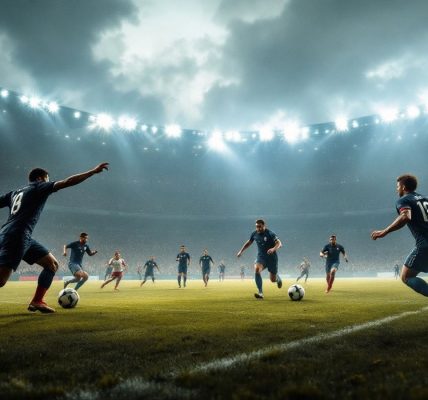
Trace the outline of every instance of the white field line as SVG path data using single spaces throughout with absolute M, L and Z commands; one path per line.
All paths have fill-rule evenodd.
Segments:
M 327 340 L 344 336 L 367 329 L 380 326 L 405 317 L 422 313 L 428 310 L 428 305 L 418 310 L 405 312 L 380 319 L 356 325 L 352 325 L 332 332 L 318 334 L 312 337 L 297 340 L 289 342 L 266 347 L 259 350 L 246 353 L 239 354 L 235 356 L 223 358 L 198 365 L 187 372 L 191 374 L 201 372 L 208 372 L 214 370 L 226 369 L 238 364 L 244 363 L 267 355 L 273 352 L 283 352 L 309 344 L 318 343 Z

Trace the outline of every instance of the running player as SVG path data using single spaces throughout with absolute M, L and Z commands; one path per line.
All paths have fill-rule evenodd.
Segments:
M 240 268 L 240 274 L 241 280 L 244 280 L 245 278 L 245 268 L 246 268 L 243 264 Z
M 397 192 L 400 197 L 396 203 L 396 209 L 399 216 L 387 227 L 382 230 L 372 232 L 371 237 L 374 240 L 385 237 L 392 232 L 398 230 L 407 225 L 415 239 L 416 243 L 415 247 L 407 257 L 401 270 L 401 280 L 408 286 L 415 291 L 425 296 L 428 296 L 428 285 L 426 281 L 417 276 L 420 272 L 428 272 L 428 197 L 419 194 L 415 192 L 418 183 L 416 177 L 409 174 L 398 176 L 396 187 Z
M 121 255 L 119 251 L 115 251 L 113 258 L 112 257 L 109 261 L 109 265 L 111 265 L 113 269 L 112 273 L 111 278 L 107 280 L 101 285 L 101 289 L 114 280 L 116 280 L 115 288 L 113 289 L 119 291 L 118 286 L 123 276 L 123 272 L 127 270 L 127 265 L 125 261 L 121 258 Z
M 181 279 L 183 276 L 183 286 L 186 287 L 187 275 L 187 270 L 191 260 L 190 255 L 186 252 L 186 248 L 183 244 L 180 248 L 180 252 L 177 255 L 176 260 L 179 264 L 178 265 L 178 277 L 177 277 L 179 288 L 181 288 Z
M 90 256 L 97 254 L 97 251 L 91 251 L 87 243 L 89 238 L 88 233 L 82 232 L 79 237 L 79 241 L 72 242 L 67 245 L 64 245 L 63 250 L 63 256 L 67 258 L 67 249 L 71 249 L 70 257 L 68 265 L 70 271 L 74 277 L 73 279 L 64 281 L 64 289 L 71 283 L 76 283 L 75 290 L 77 290 L 88 280 L 89 274 L 83 270 L 82 263 L 84 254 L 86 253 Z
M 39 168 L 33 169 L 29 174 L 29 184 L 19 189 L 10 192 L 0 197 L 0 208 L 9 207 L 10 211 L 7 221 L 0 229 L 0 288 L 6 284 L 12 272 L 16 270 L 22 259 L 30 264 L 39 264 L 43 269 L 39 276 L 37 289 L 28 307 L 31 312 L 39 311 L 43 313 L 52 313 L 56 311 L 47 305 L 43 299 L 51 284 L 58 267 L 58 261 L 46 248 L 32 238 L 33 229 L 37 223 L 48 197 L 55 192 L 81 183 L 93 175 L 108 169 L 108 163 L 103 163 L 86 172 L 81 173 L 56 182 L 49 182 L 49 175 L 46 170 Z
M 270 278 L 271 282 L 276 282 L 278 288 L 282 288 L 282 281 L 278 273 L 278 261 L 277 250 L 282 247 L 282 243 L 275 233 L 266 228 L 265 221 L 261 219 L 257 219 L 255 225 L 256 230 L 251 234 L 250 238 L 243 246 L 237 254 L 239 258 L 245 250 L 255 241 L 256 241 L 258 248 L 258 254 L 255 263 L 255 282 L 259 292 L 254 294 L 257 299 L 264 299 L 261 273 L 266 267 L 270 274 Z
M 327 286 L 326 293 L 329 293 L 332 287 L 335 277 L 335 275 L 339 267 L 340 263 L 340 254 L 341 252 L 346 262 L 348 262 L 344 247 L 336 242 L 336 235 L 331 235 L 329 241 L 320 252 L 320 257 L 326 258 L 326 266 L 325 264 Z
M 149 260 L 144 264 L 143 269 L 145 269 L 144 280 L 141 282 L 140 287 L 146 282 L 148 277 L 151 277 L 153 284 L 155 281 L 154 272 L 154 268 L 155 268 L 160 272 L 159 268 L 156 262 L 155 261 L 155 257 L 153 256 L 151 256 Z
M 210 255 L 208 255 L 208 251 L 206 248 L 199 260 L 199 264 L 201 268 L 203 280 L 206 288 L 208 283 L 211 268 L 214 264 L 214 262 Z
M 110 278 L 111 276 L 112 271 L 112 267 L 108 262 L 105 267 L 105 272 L 104 281 Z
M 221 260 L 220 264 L 218 265 L 219 275 L 219 281 L 224 281 L 225 273 L 226 266 L 225 265 L 224 260 Z
M 296 280 L 297 283 L 304 275 L 305 277 L 305 284 L 307 280 L 309 275 L 310 263 L 307 257 L 303 257 L 303 260 L 301 264 L 300 265 L 300 269 L 301 273 L 299 277 Z
M 394 275 L 395 279 L 399 279 L 398 278 L 400 275 L 400 268 L 399 264 L 395 264 L 394 269 Z

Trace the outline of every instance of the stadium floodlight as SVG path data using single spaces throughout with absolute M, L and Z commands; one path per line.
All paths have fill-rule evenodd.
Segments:
M 381 119 L 382 122 L 386 123 L 390 123 L 396 120 L 397 119 L 399 114 L 398 109 L 394 108 L 384 108 L 379 111 L 379 115 Z
M 209 138 L 207 142 L 210 149 L 221 152 L 225 151 L 227 147 L 223 139 L 223 135 L 221 131 L 214 131 Z
M 152 133 L 155 134 L 158 132 L 158 128 L 156 126 L 152 126 L 151 129 Z
M 7 98 L 9 95 L 9 91 L 5 89 L 2 89 L 0 93 L 0 96 L 3 98 Z
M 141 129 L 144 133 L 145 132 L 148 130 L 148 126 L 145 124 L 144 123 L 141 127 Z
M 77 111 L 75 111 L 73 115 L 75 119 L 80 119 L 81 117 L 81 112 Z
M 59 110 L 59 106 L 56 102 L 52 101 L 47 104 L 46 107 L 49 113 L 57 113 Z
M 359 126 L 359 124 L 357 120 L 353 120 L 351 124 L 352 128 L 357 129 Z
M 235 130 L 229 130 L 231 131 L 227 131 L 224 136 L 227 141 L 232 142 L 240 142 L 242 139 L 240 132 Z
M 340 132 L 345 132 L 349 130 L 348 121 L 348 119 L 342 116 L 341 116 L 335 119 L 335 126 L 337 131 Z
M 95 117 L 95 126 L 101 129 L 103 129 L 107 131 L 111 129 L 114 124 L 114 120 L 113 119 L 110 115 L 103 113 L 99 114 Z
M 301 129 L 298 122 L 296 121 L 289 121 L 284 124 L 283 134 L 286 141 L 291 144 L 297 143 L 298 141 L 302 139 L 301 136 Z
M 137 125 L 137 121 L 135 119 L 124 116 L 123 116 L 118 119 L 118 126 L 122 129 L 127 131 L 131 131 L 136 129 Z
M 179 125 L 175 124 L 170 124 L 165 127 L 165 133 L 167 137 L 173 138 L 177 138 L 181 137 L 182 131 L 182 130 Z
M 421 113 L 421 111 L 419 107 L 412 105 L 411 105 L 407 107 L 406 112 L 406 116 L 410 119 L 414 119 L 419 117 Z
M 34 96 L 30 98 L 28 103 L 30 107 L 34 109 L 39 108 L 40 108 L 41 104 L 41 102 L 40 98 Z
M 310 128 L 307 126 L 302 128 L 301 129 L 300 131 L 301 137 L 302 140 L 307 140 L 309 137 L 310 132 Z
M 259 140 L 263 142 L 265 142 L 273 140 L 274 136 L 274 132 L 272 128 L 269 126 L 263 126 L 259 131 Z
M 24 104 L 28 104 L 29 100 L 29 99 L 26 95 L 22 95 L 20 98 L 20 101 Z

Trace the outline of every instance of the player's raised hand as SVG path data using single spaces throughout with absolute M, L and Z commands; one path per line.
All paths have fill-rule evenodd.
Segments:
M 104 170 L 108 170 L 109 164 L 110 163 L 105 162 L 98 165 L 94 168 L 93 168 L 92 172 L 94 172 L 96 174 L 102 172 Z

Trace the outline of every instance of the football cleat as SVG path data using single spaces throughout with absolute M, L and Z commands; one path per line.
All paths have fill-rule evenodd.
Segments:
M 33 312 L 39 311 L 42 313 L 54 313 L 55 311 L 56 310 L 50 307 L 44 302 L 36 302 L 32 301 L 28 306 L 28 311 Z
M 254 295 L 256 299 L 264 299 L 264 297 L 263 293 L 255 293 Z

